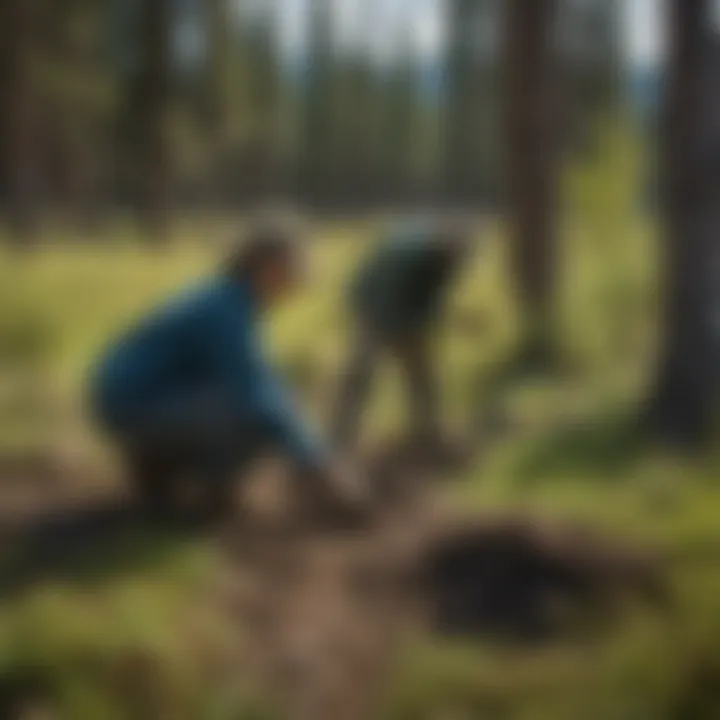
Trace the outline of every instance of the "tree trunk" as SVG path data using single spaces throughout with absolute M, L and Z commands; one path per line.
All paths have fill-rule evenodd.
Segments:
M 207 103 L 206 108 L 207 130 L 218 142 L 224 138 L 226 128 L 227 104 L 228 43 L 229 39 L 229 23 L 228 0 L 205 0 L 205 32 L 207 72 Z
M 206 54 L 206 101 L 205 114 L 206 124 L 205 129 L 208 140 L 208 151 L 212 158 L 211 167 L 213 176 L 209 182 L 210 202 L 215 203 L 224 198 L 226 141 L 227 140 L 228 66 L 229 23 L 228 0 L 205 0 L 204 7 Z
M 328 0 L 315 0 L 311 5 L 310 15 L 308 76 L 303 109 L 304 121 L 298 149 L 298 171 L 299 194 L 312 202 L 325 201 L 336 192 L 333 175 L 336 161 L 330 156 L 334 138 L 333 110 L 335 99 L 333 90 L 332 3 Z
M 474 93 L 479 91 L 474 74 L 476 57 L 473 50 L 476 14 L 478 6 L 477 0 L 452 0 L 449 4 L 449 27 L 447 69 L 447 108 L 444 120 L 444 166 L 446 197 L 451 203 L 466 204 L 479 199 L 475 195 L 474 180 L 476 175 L 471 150 L 474 146 L 473 136 L 478 131 L 474 126 Z
M 168 230 L 171 172 L 167 117 L 171 69 L 170 40 L 172 16 L 172 0 L 145 0 L 142 22 L 143 44 L 143 66 L 141 72 L 138 99 L 141 105 L 139 111 L 141 126 L 139 135 L 141 158 L 141 191 L 139 212 L 142 224 L 149 236 L 157 240 L 164 240 Z
M 37 111 L 33 80 L 32 64 L 35 57 L 35 36 L 38 8 L 36 0 L 4 0 L 0 5 L 0 101 L 0 168 L 1 182 L 0 189 L 6 210 L 9 227 L 14 240 L 21 246 L 31 241 L 37 229 L 38 201 L 38 188 L 36 147 Z
M 711 28 L 711 3 L 707 0 L 672 0 L 671 61 L 667 88 L 665 121 L 661 140 L 662 184 L 664 195 L 664 249 L 665 281 L 664 335 L 658 374 L 648 413 L 651 427 L 661 438 L 686 444 L 701 443 L 708 438 L 712 423 L 713 401 L 717 391 L 719 362 L 718 287 L 720 280 L 720 175 L 717 170 L 720 157 L 720 105 L 717 94 L 720 83 L 720 41 Z
M 556 239 L 558 180 L 558 149 L 555 55 L 552 34 L 556 0 L 508 0 L 506 7 L 506 66 L 505 107 L 506 197 L 511 239 L 512 270 L 518 293 L 523 324 L 523 357 L 543 363 L 551 354 L 552 349 L 554 290 L 556 282 Z

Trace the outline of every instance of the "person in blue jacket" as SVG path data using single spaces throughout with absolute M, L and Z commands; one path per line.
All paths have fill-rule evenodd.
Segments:
M 335 407 L 332 428 L 335 446 L 348 450 L 355 441 L 362 412 L 378 362 L 384 356 L 389 355 L 397 361 L 406 379 L 410 393 L 413 437 L 419 444 L 429 448 L 440 440 L 438 409 L 439 402 L 433 359 L 434 335 L 447 293 L 468 255 L 473 228 L 465 218 L 429 219 L 403 223 L 386 233 L 355 274 L 350 285 L 349 301 L 353 333 L 352 345 Z
M 147 502 L 158 509 L 168 508 L 180 480 L 197 480 L 220 512 L 228 502 L 234 479 L 248 464 L 266 452 L 278 451 L 290 458 L 305 478 L 337 501 L 338 509 L 351 509 L 360 496 L 359 482 L 353 487 L 346 470 L 340 470 L 328 449 L 298 414 L 281 383 L 264 356 L 259 335 L 262 313 L 289 295 L 302 279 L 305 259 L 295 230 L 277 223 L 267 223 L 251 230 L 242 246 L 233 253 L 220 272 L 164 302 L 112 344 L 95 367 L 90 382 L 90 396 L 95 418 L 120 450 L 129 467 L 132 480 Z

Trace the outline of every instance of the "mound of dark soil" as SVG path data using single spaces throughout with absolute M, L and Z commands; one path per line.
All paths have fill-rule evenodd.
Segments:
M 612 543 L 598 534 L 572 527 L 544 525 L 522 520 L 491 519 L 452 526 L 427 539 L 419 552 L 413 578 L 417 588 L 429 606 L 432 624 L 441 631 L 456 634 L 477 634 L 500 635 L 521 639 L 535 639 L 557 635 L 575 627 L 579 621 L 597 622 L 611 614 L 630 598 L 657 606 L 666 606 L 669 594 L 660 562 L 649 554 L 623 544 Z

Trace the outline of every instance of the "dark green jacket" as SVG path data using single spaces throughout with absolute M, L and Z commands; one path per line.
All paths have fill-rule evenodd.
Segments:
M 385 334 L 396 335 L 425 329 L 434 321 L 441 310 L 446 291 L 453 277 L 453 262 L 447 251 L 428 228 L 414 227 L 394 232 L 382 240 L 361 266 L 354 278 L 351 287 L 351 304 L 356 315 L 373 329 Z

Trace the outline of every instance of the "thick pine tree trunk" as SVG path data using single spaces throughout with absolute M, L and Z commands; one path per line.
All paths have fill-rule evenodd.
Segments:
M 718 98 L 720 83 L 720 40 L 711 25 L 711 3 L 707 0 L 672 0 L 671 33 L 671 57 L 667 90 L 665 123 L 661 143 L 664 202 L 664 247 L 665 281 L 664 334 L 658 375 L 649 408 L 648 419 L 653 430 L 663 439 L 688 444 L 700 443 L 708 438 L 720 371 L 720 328 L 718 324 L 720 268 L 720 109 Z
M 523 325 L 522 357 L 533 364 L 545 362 L 553 353 L 553 321 L 557 258 L 558 170 L 559 165 L 556 84 L 556 59 L 552 31 L 556 6 L 555 0 L 508 0 L 506 4 L 506 73 L 504 121 L 505 133 L 507 207 L 510 231 L 512 270 L 517 289 Z

